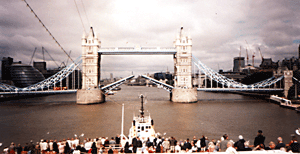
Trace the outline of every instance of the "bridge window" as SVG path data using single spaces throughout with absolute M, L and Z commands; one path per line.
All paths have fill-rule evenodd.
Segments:
M 189 70 L 185 69 L 181 69 L 181 72 L 187 72 Z
M 88 73 L 93 73 L 93 69 L 88 69 Z
M 94 85 L 94 80 L 89 78 L 89 79 L 86 80 L 86 84 L 88 87 Z
M 89 45 L 88 52 L 90 55 L 93 51 L 92 52 L 92 47 L 90 46 Z

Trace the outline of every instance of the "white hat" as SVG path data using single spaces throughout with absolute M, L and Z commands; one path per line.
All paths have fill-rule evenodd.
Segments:
M 239 135 L 239 138 L 240 140 L 244 138 L 243 137 L 242 135 Z

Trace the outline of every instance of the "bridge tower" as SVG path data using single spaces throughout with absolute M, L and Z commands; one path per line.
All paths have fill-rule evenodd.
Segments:
M 88 36 L 84 33 L 82 37 L 82 85 L 82 89 L 78 90 L 77 93 L 77 103 L 80 104 L 87 104 L 100 103 L 105 101 L 105 96 L 102 92 L 100 88 L 100 63 L 101 57 L 98 52 L 99 49 L 101 45 L 101 41 L 99 41 L 97 36 L 94 31 L 93 27 L 91 27 Z
M 186 36 L 183 30 L 183 27 L 181 27 L 180 32 L 177 36 L 174 42 L 174 46 L 175 46 L 177 52 L 174 56 L 174 89 L 172 90 L 171 99 L 174 102 L 182 102 L 187 103 L 196 102 L 197 100 L 197 89 L 192 87 L 192 40 L 190 36 Z
M 293 86 L 293 71 L 291 70 L 285 70 L 284 73 L 284 95 L 286 99 L 288 96 L 288 92 L 291 86 Z

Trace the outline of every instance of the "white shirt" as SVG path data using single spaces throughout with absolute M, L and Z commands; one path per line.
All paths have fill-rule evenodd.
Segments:
M 79 144 L 79 139 L 75 139 L 73 142 L 73 143 L 75 146 L 76 148 Z
M 52 152 L 53 148 L 53 142 L 49 142 L 49 148 Z
M 201 148 L 201 140 L 199 140 L 196 142 L 196 146 L 199 148 Z
M 197 151 L 198 148 L 194 146 L 190 149 L 194 152 L 198 152 Z
M 42 142 L 40 145 L 41 150 L 47 150 L 47 146 L 48 144 L 46 142 Z
M 87 151 L 89 151 L 91 149 L 92 143 L 93 142 L 89 142 L 85 143 L 85 146 L 84 146 Z
M 228 147 L 226 151 L 226 153 L 233 154 L 238 154 L 235 148 L 231 147 Z
M 175 146 L 175 153 L 177 153 L 176 151 L 180 151 L 178 153 L 180 153 L 181 151 L 181 147 L 178 145 Z

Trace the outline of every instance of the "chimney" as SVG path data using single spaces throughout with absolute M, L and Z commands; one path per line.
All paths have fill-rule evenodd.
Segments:
M 298 59 L 300 59 L 300 45 L 299 43 L 298 52 Z

